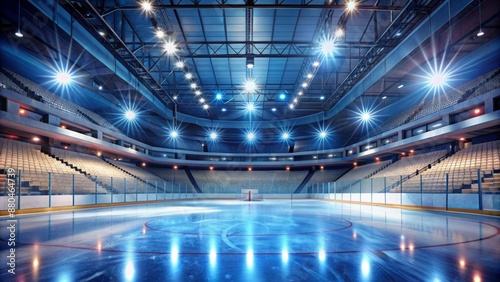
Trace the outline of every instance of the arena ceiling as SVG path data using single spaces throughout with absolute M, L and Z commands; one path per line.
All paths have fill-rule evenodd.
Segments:
M 194 138 L 206 138 L 204 128 L 212 126 L 223 128 L 228 138 L 234 140 L 246 123 L 282 123 L 305 132 L 312 124 L 333 125 L 338 136 L 344 136 L 338 145 L 344 145 L 366 136 L 370 128 L 363 130 L 356 124 L 363 111 L 379 117 L 373 122 L 372 127 L 404 109 L 400 103 L 412 95 L 416 98 L 404 104 L 409 107 L 433 94 L 426 84 L 431 74 L 444 73 L 451 78 L 446 87 L 459 85 L 480 71 L 477 66 L 455 68 L 453 64 L 478 50 L 499 35 L 499 4 L 496 0 L 473 1 L 397 1 L 391 0 L 339 1 L 259 0 L 197 1 L 176 1 L 85 0 L 81 1 L 55 1 L 42 4 L 37 1 L 8 1 L 2 11 L 2 41 L 20 52 L 10 58 L 4 58 L 7 65 L 43 85 L 44 76 L 19 68 L 21 57 L 28 57 L 54 69 L 67 68 L 72 71 L 84 93 L 95 97 L 91 99 L 68 97 L 110 119 L 128 110 L 136 111 L 141 118 L 139 135 L 154 132 L 183 120 L 186 133 Z M 19 39 L 14 34 L 20 26 L 25 36 Z M 88 48 L 85 42 L 95 42 L 96 47 Z M 262 126 L 271 135 L 275 128 Z M 54 91 L 70 97 L 57 87 Z

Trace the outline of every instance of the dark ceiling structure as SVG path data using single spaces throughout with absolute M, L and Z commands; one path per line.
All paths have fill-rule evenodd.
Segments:
M 312 128 L 331 126 L 339 139 L 333 146 L 344 146 L 365 137 L 371 129 L 393 115 L 434 95 L 425 83 L 431 74 L 444 72 L 452 78 L 446 86 L 450 89 L 494 67 L 485 55 L 496 50 L 481 49 L 497 39 L 499 34 L 499 3 L 495 0 L 470 1 L 388 0 L 340 1 L 265 0 L 189 1 L 146 0 L 14 1 L 8 0 L 2 9 L 2 40 L 4 65 L 43 85 L 48 75 L 27 69 L 69 68 L 74 74 L 80 97 L 74 97 L 60 89 L 48 86 L 53 91 L 90 109 L 112 121 L 126 110 L 136 110 L 140 119 L 136 122 L 139 129 L 128 133 L 133 137 L 151 144 L 166 134 L 165 127 L 182 127 L 184 135 L 203 141 L 210 127 L 223 131 L 227 142 L 240 142 L 241 128 L 258 128 L 262 133 L 262 142 L 273 142 L 280 127 L 308 135 Z M 378 117 L 367 130 L 354 125 L 362 111 Z M 17 38 L 14 34 L 20 25 L 25 37 Z M 460 64 L 464 57 L 474 65 Z M 126 125 L 117 124 L 125 132 Z

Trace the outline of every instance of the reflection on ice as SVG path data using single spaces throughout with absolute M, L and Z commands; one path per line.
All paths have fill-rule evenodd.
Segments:
M 216 263 L 216 258 L 217 254 L 216 253 L 215 246 L 211 245 L 213 246 L 211 247 L 209 256 L 210 262 L 211 267 L 214 267 Z
M 363 278 L 365 278 L 369 277 L 370 272 L 370 268 L 369 259 L 365 256 L 364 255 L 362 261 L 361 265 L 361 269 Z
M 289 255 L 287 250 L 285 249 L 283 249 L 282 252 L 282 261 L 285 263 L 289 262 L 288 261 Z
M 135 272 L 134 263 L 133 265 L 133 260 L 129 258 L 127 261 L 127 262 L 124 273 L 125 273 L 125 279 L 128 280 L 133 280 Z
M 326 255 L 325 250 L 322 249 L 320 250 L 318 256 L 319 254 L 319 260 L 322 262 L 324 262 L 326 258 Z
M 252 266 L 253 268 L 253 262 L 254 258 L 253 251 L 250 247 L 247 251 L 246 257 L 247 267 L 251 268 Z

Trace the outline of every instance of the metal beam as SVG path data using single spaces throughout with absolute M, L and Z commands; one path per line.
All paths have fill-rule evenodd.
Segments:
M 258 9 L 314 9 L 337 10 L 342 10 L 346 9 L 346 5 L 308 4 L 250 4 L 246 3 L 241 5 L 223 4 L 212 5 L 204 4 L 152 4 L 153 9 L 172 9 L 176 10 L 181 9 L 245 9 L 249 8 Z M 356 6 L 356 10 L 383 11 L 400 11 L 404 6 L 382 6 L 360 5 Z M 114 8 L 107 11 L 101 15 L 104 16 L 119 10 L 143 10 L 139 4 L 135 6 L 123 6 Z

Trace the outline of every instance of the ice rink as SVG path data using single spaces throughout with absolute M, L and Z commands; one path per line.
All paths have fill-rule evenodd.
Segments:
M 1 230 L 1 281 L 407 281 L 497 281 L 500 276 L 500 219 L 496 217 L 437 211 L 432 212 L 314 200 L 267 200 L 260 202 L 246 202 L 235 200 L 188 200 L 92 209 L 23 215 L 17 215 L 15 237 L 15 275 L 9 273 L 8 218 L 2 217 Z

